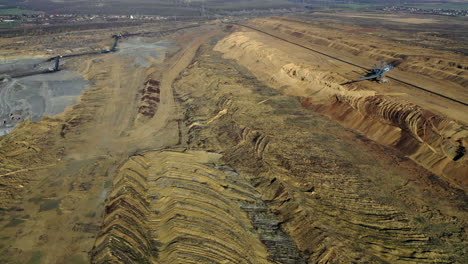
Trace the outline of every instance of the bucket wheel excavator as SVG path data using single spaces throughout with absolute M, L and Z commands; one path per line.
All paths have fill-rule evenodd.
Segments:
M 368 80 L 374 80 L 380 83 L 384 83 L 389 81 L 385 77 L 385 73 L 393 69 L 394 69 L 394 65 L 388 64 L 384 61 L 382 61 L 380 65 L 374 63 L 374 67 L 369 71 L 367 75 L 358 79 L 345 83 L 343 84 L 348 84 L 361 81 Z

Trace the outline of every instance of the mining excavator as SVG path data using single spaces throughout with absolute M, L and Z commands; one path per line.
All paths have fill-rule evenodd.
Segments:
M 116 34 L 112 36 L 114 38 L 114 42 L 111 48 L 110 49 L 102 50 L 101 53 L 104 54 L 114 52 L 118 51 L 117 50 L 118 40 L 123 37 L 122 36 L 121 34 Z
M 60 58 L 62 58 L 62 56 L 58 56 L 54 57 L 48 60 L 48 61 L 52 61 L 53 59 L 54 63 L 54 67 L 53 68 L 49 68 L 47 72 L 56 72 L 60 70 L 59 68 L 60 66 Z
M 383 83 L 388 82 L 388 79 L 385 79 L 385 73 L 393 69 L 394 69 L 394 65 L 388 64 L 384 61 L 382 61 L 380 65 L 374 64 L 374 66 L 367 75 L 361 78 L 345 83 L 343 84 L 347 84 L 361 81 L 366 80 L 375 80 L 379 82 L 379 83 Z

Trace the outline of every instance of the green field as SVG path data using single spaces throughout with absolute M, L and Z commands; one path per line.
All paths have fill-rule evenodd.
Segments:
M 35 13 L 34 11 L 21 9 L 17 8 L 13 8 L 1 9 L 0 7 L 0 15 L 16 15 L 27 14 L 31 14 Z
M 7 28 L 15 26 L 21 24 L 18 22 L 0 22 L 0 28 Z
M 379 6 L 384 6 L 381 4 L 336 4 L 337 7 L 342 8 L 350 8 L 354 9 L 367 8 Z
M 240 10 L 262 9 L 277 8 L 288 8 L 295 7 L 299 6 L 299 4 L 292 2 L 279 0 L 275 1 L 269 1 L 265 2 L 259 1 L 248 1 L 242 0 L 244 1 L 229 1 L 221 2 L 207 3 L 206 6 L 207 8 L 214 9 L 229 11 Z

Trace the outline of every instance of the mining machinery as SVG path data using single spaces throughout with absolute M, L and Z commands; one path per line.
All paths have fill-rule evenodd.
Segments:
M 116 34 L 112 36 L 114 38 L 114 42 L 111 48 L 110 49 L 102 50 L 101 53 L 104 54 L 114 52 L 118 51 L 117 50 L 118 40 L 123 37 L 122 36 L 121 34 Z
M 56 72 L 60 70 L 59 68 L 60 66 L 60 58 L 62 58 L 62 56 L 58 56 L 54 57 L 48 60 L 50 61 L 54 60 L 54 66 L 53 68 L 49 68 L 48 71 L 49 72 Z
M 389 81 L 385 77 L 385 73 L 393 69 L 394 69 L 394 65 L 388 64 L 384 61 L 382 61 L 380 65 L 380 67 L 378 64 L 374 64 L 374 66 L 367 75 L 361 78 L 345 83 L 346 84 L 357 82 L 365 80 L 375 80 L 379 82 L 380 83 L 384 83 Z

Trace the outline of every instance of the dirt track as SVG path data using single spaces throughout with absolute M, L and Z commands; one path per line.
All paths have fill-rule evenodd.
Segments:
M 331 70 L 338 64 L 316 54 L 302 56 L 298 48 L 251 32 L 239 31 L 230 32 L 220 23 L 187 30 L 164 37 L 171 44 L 151 46 L 162 39 L 148 38 L 135 40 L 136 52 L 130 49 L 96 58 L 81 59 L 69 64 L 94 85 L 82 95 L 79 103 L 57 117 L 47 118 L 37 123 L 25 122 L 8 135 L 0 139 L 0 262 L 5 263 L 324 263 L 449 263 L 466 261 L 467 223 L 466 193 L 451 183 L 465 183 L 458 173 L 466 168 L 466 156 L 454 163 L 449 139 L 433 140 L 442 134 L 465 139 L 456 122 L 433 118 L 421 138 L 425 144 L 410 142 L 419 135 L 419 123 L 425 111 L 402 105 L 398 98 L 389 99 L 381 94 L 397 92 L 388 88 L 374 89 L 364 86 L 350 89 L 339 86 L 344 77 Z M 407 157 L 422 163 L 434 159 L 426 148 L 442 149 L 445 153 L 434 168 L 444 172 L 436 176 Z M 400 116 L 395 109 L 409 111 L 409 125 L 386 118 Z M 386 110 L 363 108 L 370 99 L 383 100 L 370 105 L 383 105 Z M 405 143 L 412 153 L 399 152 L 396 142 Z M 352 108 L 371 110 L 367 116 L 356 114 Z M 364 128 L 372 141 L 354 131 Z M 445 125 L 445 130 L 435 130 L 430 126 Z

